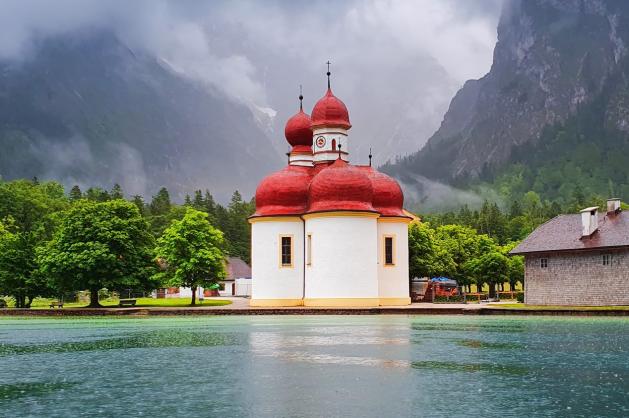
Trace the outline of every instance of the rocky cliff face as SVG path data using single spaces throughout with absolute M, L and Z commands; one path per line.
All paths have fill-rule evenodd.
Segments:
M 247 197 L 253 194 L 258 179 L 281 164 L 282 160 L 248 108 L 179 75 L 164 62 L 131 50 L 110 34 L 100 33 L 63 39 L 49 39 L 43 42 L 34 56 L 21 62 L 0 62 L 0 176 L 5 179 L 21 177 L 55 179 L 70 185 L 111 187 L 117 181 L 128 194 L 152 195 L 162 186 L 168 187 L 174 197 L 179 198 L 197 188 L 208 188 L 218 199 L 227 200 L 236 188 Z
M 440 127 L 422 150 L 385 169 L 411 184 L 418 175 L 453 183 L 463 183 L 509 163 L 514 147 L 538 142 L 545 127 L 563 122 L 580 108 L 604 97 L 601 105 L 605 107 L 605 125 L 629 133 L 629 107 L 627 54 L 629 45 L 629 2 L 618 0 L 510 0 L 505 5 L 498 28 L 498 40 L 494 52 L 494 59 L 490 72 L 481 79 L 468 81 L 453 99 Z

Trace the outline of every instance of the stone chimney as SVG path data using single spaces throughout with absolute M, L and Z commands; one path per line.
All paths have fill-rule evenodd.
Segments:
M 584 209 L 580 211 L 581 215 L 582 223 L 582 237 L 590 237 L 598 228 L 598 207 L 595 206 Z
M 619 198 L 612 198 L 607 200 L 607 214 L 609 215 L 613 215 L 618 214 L 621 210 L 621 206 L 620 204 L 621 202 Z

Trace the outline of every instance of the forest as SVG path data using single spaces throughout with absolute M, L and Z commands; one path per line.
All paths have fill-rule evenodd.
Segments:
M 97 188 L 89 188 L 84 192 L 76 185 L 66 194 L 62 185 L 53 181 L 42 182 L 34 180 L 0 181 L 0 294 L 13 298 L 16 307 L 29 307 L 35 297 L 54 297 L 81 290 L 90 290 L 92 306 L 98 306 L 98 291 L 103 288 L 114 291 L 122 289 L 152 290 L 158 287 L 178 286 L 193 287 L 210 285 L 225 276 L 223 259 L 228 255 L 238 257 L 250 262 L 250 233 L 247 217 L 253 212 L 254 202 L 244 201 L 238 192 L 234 192 L 229 204 L 225 206 L 216 203 L 210 193 L 198 190 L 181 205 L 172 202 L 167 189 L 163 188 L 146 203 L 141 196 L 133 196 L 126 200 L 121 186 L 115 185 L 110 191 Z
M 507 202 L 523 198 L 528 192 L 534 192 L 542 199 L 572 210 L 582 208 L 593 199 L 598 201 L 614 197 L 624 197 L 629 195 L 629 168 L 626 163 L 626 156 L 629 151 L 629 138 L 626 133 L 608 124 L 605 104 L 609 97 L 610 92 L 605 92 L 593 102 L 579 108 L 575 114 L 564 121 L 546 127 L 537 140 L 514 147 L 508 163 L 498 167 L 486 167 L 477 180 L 459 182 L 460 186 L 481 190 L 487 188 L 494 190 Z
M 177 286 L 192 287 L 212 285 L 224 275 L 223 258 L 234 255 L 250 263 L 250 228 L 247 219 L 255 210 L 254 199 L 247 201 L 236 191 L 226 206 L 216 203 L 209 191 L 195 190 L 182 204 L 172 203 L 167 188 L 162 188 L 147 202 L 140 196 L 126 197 L 118 184 L 109 190 L 93 187 L 83 191 L 76 185 L 67 192 L 58 182 L 32 180 L 0 181 L 0 294 L 14 299 L 16 307 L 29 307 L 35 297 L 58 297 L 64 293 L 88 290 L 98 307 L 98 291 L 103 288 L 115 291 L 122 289 L 151 290 L 160 287 Z M 457 210 L 435 214 L 419 215 L 421 221 L 409 224 L 409 249 L 410 277 L 451 277 L 471 292 L 471 286 L 488 288 L 491 297 L 507 283 L 513 288 L 524 279 L 523 258 L 509 256 L 509 251 L 539 225 L 560 213 L 594 203 L 602 206 L 605 202 L 595 196 L 574 199 L 568 207 L 541 199 L 537 193 L 529 191 L 519 199 L 514 199 L 506 211 L 496 203 L 487 201 L 479 208 L 462 207 Z

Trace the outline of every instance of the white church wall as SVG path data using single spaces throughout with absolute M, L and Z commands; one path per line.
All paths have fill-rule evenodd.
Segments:
M 282 217 L 275 221 L 252 221 L 252 263 L 251 306 L 281 306 L 300 305 L 303 297 L 303 259 L 304 253 L 303 222 L 299 217 L 290 218 Z M 284 268 L 281 264 L 281 236 L 292 236 L 292 266 Z
M 319 217 L 306 217 L 306 236 L 311 234 L 311 265 L 306 264 L 305 305 L 333 306 L 352 305 L 360 305 L 369 306 L 378 304 L 377 255 L 377 230 L 376 217 L 362 216 L 331 216 L 327 215 Z
M 378 220 L 378 276 L 380 305 L 401 305 L 410 304 L 408 266 L 408 225 L 406 221 L 394 222 L 387 218 Z M 384 242 L 386 236 L 393 237 L 394 242 L 393 249 L 393 257 L 394 265 L 385 265 Z

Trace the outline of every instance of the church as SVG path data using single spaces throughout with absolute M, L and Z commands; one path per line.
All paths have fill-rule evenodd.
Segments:
M 251 306 L 389 306 L 410 304 L 408 266 L 408 225 L 413 216 L 403 209 L 403 192 L 395 180 L 371 167 L 371 154 L 368 165 L 350 165 L 349 113 L 344 103 L 334 95 L 330 87 L 330 73 L 328 69 L 328 90 L 315 105 L 310 116 L 303 111 L 303 96 L 299 95 L 300 109 L 285 125 L 285 137 L 292 148 L 288 156 L 288 166 L 262 179 L 256 191 L 256 211 L 249 219 L 252 229 L 252 269 Z

